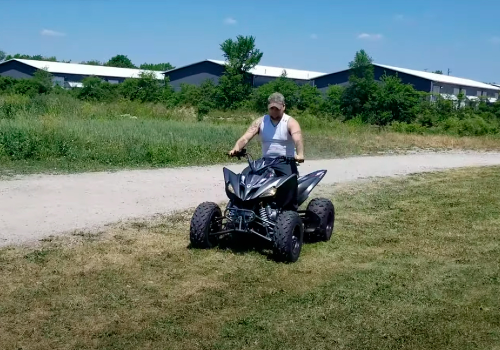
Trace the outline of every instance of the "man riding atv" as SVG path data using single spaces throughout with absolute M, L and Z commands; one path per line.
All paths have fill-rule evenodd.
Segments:
M 312 191 L 324 177 L 327 170 L 317 170 L 303 176 L 299 177 L 296 163 L 304 161 L 304 149 L 300 126 L 296 120 L 285 113 L 285 100 L 282 94 L 274 93 L 268 99 L 269 114 L 255 120 L 229 153 L 232 156 L 247 158 L 248 166 L 241 174 L 223 167 L 224 190 L 229 200 L 222 212 L 220 205 L 212 201 L 205 201 L 199 204 L 193 213 L 190 226 L 190 240 L 192 247 L 210 248 L 219 244 L 221 236 L 245 235 L 249 234 L 262 239 L 272 247 L 273 254 L 277 261 L 295 262 L 299 258 L 303 241 L 329 241 L 333 231 L 335 216 L 334 204 L 328 198 L 313 198 L 304 210 L 297 210 L 309 197 Z M 262 139 L 262 157 L 255 161 L 246 151 L 245 146 L 258 133 Z
M 234 147 L 229 153 L 230 156 L 237 155 L 253 137 L 259 134 L 261 138 L 262 148 L 262 157 L 265 159 L 273 159 L 282 156 L 293 158 L 300 163 L 304 161 L 304 148 L 301 130 L 299 123 L 292 117 L 285 113 L 285 97 L 280 93 L 277 92 L 270 95 L 268 99 L 268 114 L 253 121 L 245 133 L 237 141 Z M 295 162 L 283 160 L 275 163 L 271 166 L 275 172 L 277 176 L 288 176 L 292 174 L 298 174 L 298 170 Z M 294 196 L 293 209 L 297 211 L 297 188 L 294 188 Z M 243 172 L 248 172 L 248 168 Z

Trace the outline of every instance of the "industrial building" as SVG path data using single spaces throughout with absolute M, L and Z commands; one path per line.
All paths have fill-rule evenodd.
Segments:
M 203 81 L 210 79 L 216 84 L 224 73 L 225 61 L 209 59 L 173 69 L 165 72 L 70 63 L 19 59 L 12 59 L 0 63 L 0 76 L 6 76 L 16 78 L 31 78 L 38 69 L 45 69 L 52 74 L 54 83 L 68 88 L 82 86 L 82 80 L 86 77 L 95 76 L 111 83 L 120 83 L 129 78 L 138 78 L 141 72 L 153 72 L 159 81 L 168 78 L 172 87 L 177 90 L 184 84 L 200 85 Z M 397 67 L 374 63 L 375 80 L 379 80 L 384 74 L 391 75 L 397 74 L 403 83 L 412 84 L 416 90 L 438 94 L 448 99 L 457 100 L 457 95 L 461 92 L 470 100 L 474 100 L 481 96 L 487 98 L 490 103 L 498 100 L 500 91 L 500 85 L 485 83 L 463 78 Z M 328 73 L 258 65 L 249 71 L 253 87 L 258 87 L 276 79 L 284 73 L 299 85 L 308 84 L 316 86 L 320 91 L 325 92 L 330 85 L 348 85 L 350 70 L 348 69 L 332 73 Z
M 224 73 L 225 61 L 209 59 L 194 63 L 164 72 L 165 76 L 168 78 L 171 85 L 174 89 L 178 90 L 183 83 L 199 86 L 204 81 L 208 79 L 212 80 L 214 84 L 218 84 L 220 78 Z M 326 74 L 325 73 L 269 66 L 258 65 L 249 71 L 251 75 L 252 83 L 253 87 L 257 87 L 265 84 L 277 78 L 286 72 L 287 78 L 294 80 L 298 85 L 307 84 L 311 84 L 313 78 Z
M 461 92 L 470 100 L 474 100 L 481 96 L 488 98 L 489 102 L 493 102 L 497 101 L 499 97 L 500 87 L 468 79 L 441 74 L 427 72 L 373 63 L 375 79 L 379 80 L 384 74 L 389 75 L 397 75 L 401 79 L 402 83 L 412 84 L 415 90 L 438 94 L 445 98 L 455 100 L 457 99 L 457 95 Z M 340 85 L 344 86 L 348 84 L 350 72 L 350 69 L 327 74 L 314 78 L 313 83 L 319 90 L 324 92 L 328 89 L 329 85 Z
M 76 87 L 81 87 L 83 79 L 90 76 L 96 76 L 107 82 L 116 84 L 122 82 L 128 78 L 139 78 L 140 72 L 153 72 L 158 79 L 163 81 L 164 79 L 162 72 L 156 71 L 150 71 L 139 69 L 122 68 L 71 63 L 18 59 L 12 59 L 0 63 L 0 76 L 12 77 L 17 79 L 28 78 L 32 78 L 35 72 L 41 69 L 45 69 L 52 74 L 54 83 L 67 88 Z

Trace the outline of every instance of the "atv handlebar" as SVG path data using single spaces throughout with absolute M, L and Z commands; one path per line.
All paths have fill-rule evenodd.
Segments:
M 247 159 L 249 155 L 247 152 L 245 148 L 244 148 L 238 152 L 235 152 L 233 155 L 229 154 L 227 155 L 230 157 L 237 157 L 239 161 L 240 159 L 241 161 L 241 157 L 247 157 Z M 294 161 L 298 164 L 304 162 L 304 160 L 297 161 L 295 157 L 278 156 L 280 157 L 276 157 L 276 159 L 278 159 L 288 161 Z
M 230 157 L 237 157 L 239 161 L 242 158 L 240 157 L 244 157 L 248 155 L 245 148 L 243 148 L 243 149 L 239 151 L 234 153 L 233 155 L 229 154 L 227 155 Z

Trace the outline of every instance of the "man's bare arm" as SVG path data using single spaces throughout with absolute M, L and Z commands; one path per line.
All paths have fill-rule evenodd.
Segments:
M 262 121 L 262 117 L 260 117 L 252 122 L 252 123 L 244 134 L 237 141 L 233 149 L 234 150 L 238 151 L 245 147 L 248 143 L 254 136 L 258 134 L 261 121 Z
M 290 118 L 289 123 L 289 131 L 295 143 L 296 148 L 297 156 L 300 159 L 304 159 L 304 144 L 301 129 L 299 124 L 294 118 Z

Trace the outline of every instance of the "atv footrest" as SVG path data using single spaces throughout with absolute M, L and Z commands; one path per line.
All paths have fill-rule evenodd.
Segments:
M 235 229 L 229 229 L 216 232 L 209 233 L 210 236 L 217 236 L 225 234 L 234 233 L 253 234 L 254 234 L 272 243 L 272 239 L 263 235 L 262 235 L 254 230 L 250 229 L 245 230 L 243 229 L 233 228 Z

